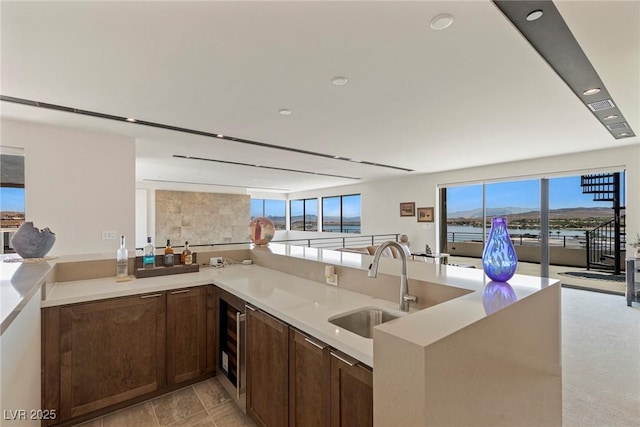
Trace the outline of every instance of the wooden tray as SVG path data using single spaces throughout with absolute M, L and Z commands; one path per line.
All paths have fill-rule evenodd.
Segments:
M 193 264 L 189 265 L 182 265 L 180 264 L 169 267 L 159 266 L 152 268 L 142 268 L 142 257 L 136 257 L 134 274 L 136 278 L 141 278 L 154 277 L 177 274 L 194 272 L 198 272 L 200 267 L 197 263 L 194 256 Z M 156 265 L 162 262 L 162 256 L 156 256 Z M 179 261 L 179 254 L 177 258 Z

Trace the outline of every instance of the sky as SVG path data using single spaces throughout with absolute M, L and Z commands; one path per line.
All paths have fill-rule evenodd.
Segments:
M 0 211 L 9 211 L 24 212 L 24 189 L 20 188 L 14 188 L 0 187 Z
M 530 208 L 534 210 L 539 210 L 540 200 L 540 180 L 534 179 L 530 180 L 486 184 L 487 207 L 513 207 Z M 610 207 L 612 202 L 593 202 L 593 194 L 583 194 L 580 184 L 580 176 L 549 178 L 549 209 L 584 207 Z M 449 212 L 465 211 L 482 208 L 482 184 L 463 187 L 452 187 L 447 189 L 447 208 Z

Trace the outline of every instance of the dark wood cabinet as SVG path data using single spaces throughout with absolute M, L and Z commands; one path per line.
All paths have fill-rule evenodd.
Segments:
M 216 299 L 217 295 L 216 290 L 217 288 L 213 285 L 208 285 L 206 288 L 206 374 L 216 373 L 218 339 L 217 316 L 217 306 Z
M 45 368 L 43 398 L 43 408 L 59 408 L 59 420 L 65 420 L 156 391 L 165 385 L 166 307 L 165 293 L 157 293 L 46 309 L 42 321 L 51 321 L 44 327 L 45 337 L 44 360 Z
M 290 327 L 289 356 L 289 425 L 300 427 L 325 427 L 329 425 L 330 419 L 330 397 L 331 359 L 329 346 Z
M 167 381 L 169 385 L 177 384 L 203 376 L 206 372 L 207 362 L 207 290 L 205 286 L 167 291 Z
M 331 427 L 364 427 L 373 425 L 373 376 L 371 370 L 354 359 L 336 351 L 331 350 Z
M 47 308 L 42 310 L 42 367 L 42 407 L 57 410 L 57 419 L 42 424 L 53 425 L 81 420 L 177 388 L 181 384 L 212 376 L 216 369 L 216 288 L 212 285 Z
M 265 313 L 255 309 L 247 305 L 246 316 L 247 364 L 247 412 L 258 425 L 272 427 L 283 427 L 288 425 L 288 403 L 289 395 L 288 384 L 289 362 L 289 329 L 287 324 Z

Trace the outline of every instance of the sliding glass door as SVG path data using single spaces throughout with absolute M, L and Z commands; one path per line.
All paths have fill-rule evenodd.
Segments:
M 523 268 L 519 268 L 518 273 L 545 276 L 549 275 L 549 264 L 590 268 L 609 269 L 613 272 L 618 272 L 624 258 L 624 172 L 611 172 L 560 177 L 473 184 L 443 188 L 441 194 L 441 218 L 446 218 L 446 227 L 442 227 L 441 250 L 455 256 L 480 258 L 491 224 L 491 218 L 498 216 L 506 217 L 510 234 Z

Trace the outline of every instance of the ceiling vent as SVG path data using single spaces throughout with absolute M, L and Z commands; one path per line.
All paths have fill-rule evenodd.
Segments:
M 619 122 L 621 123 L 616 123 L 608 124 L 607 127 L 610 130 L 619 130 L 628 129 L 629 127 L 626 122 Z
M 615 108 L 615 105 L 611 99 L 608 99 L 599 101 L 587 104 L 592 111 L 599 111 L 608 109 Z

